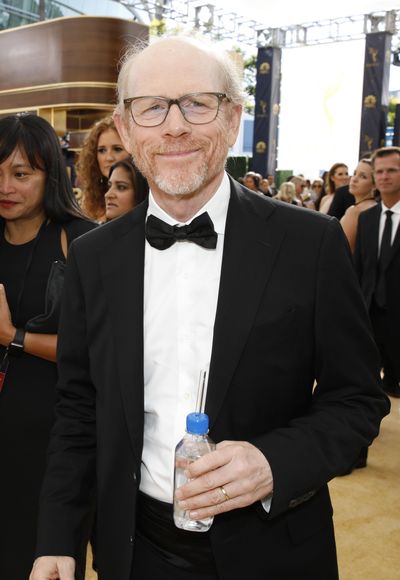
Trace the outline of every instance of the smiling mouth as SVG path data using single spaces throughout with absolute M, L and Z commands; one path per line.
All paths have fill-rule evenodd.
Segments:
M 194 149 L 196 150 L 189 150 L 179 151 L 181 150 L 173 151 L 169 151 L 161 152 L 158 154 L 160 157 L 169 158 L 180 158 L 187 157 L 195 155 L 198 151 L 198 149 Z

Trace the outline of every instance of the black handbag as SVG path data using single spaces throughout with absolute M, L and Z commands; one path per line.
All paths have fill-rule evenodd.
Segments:
M 26 332 L 50 334 L 57 334 L 58 330 L 58 325 L 60 313 L 65 270 L 66 264 L 61 261 L 54 261 L 51 267 L 47 283 L 45 299 L 45 309 L 44 313 L 38 315 L 28 320 L 25 326 Z

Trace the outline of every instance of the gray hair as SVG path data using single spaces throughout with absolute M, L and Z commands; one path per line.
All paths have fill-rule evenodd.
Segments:
M 233 104 L 243 104 L 245 99 L 245 94 L 242 87 L 242 70 L 237 60 L 228 52 L 220 49 L 217 45 L 203 42 L 197 39 L 183 35 L 159 38 L 153 41 L 152 45 L 156 43 L 165 43 L 171 40 L 177 41 L 188 44 L 201 50 L 209 54 L 215 61 L 219 68 L 221 74 L 222 84 L 221 91 L 226 93 L 227 96 Z M 117 108 L 122 115 L 124 111 L 123 99 L 129 97 L 127 94 L 127 88 L 130 70 L 137 58 L 149 44 L 141 40 L 137 40 L 133 45 L 129 46 L 121 60 L 117 88 L 118 103 Z

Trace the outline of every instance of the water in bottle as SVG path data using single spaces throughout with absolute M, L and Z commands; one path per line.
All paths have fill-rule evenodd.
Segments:
M 208 436 L 208 416 L 204 413 L 192 413 L 187 416 L 186 423 L 186 433 L 183 438 L 176 447 L 175 456 L 174 491 L 183 485 L 188 481 L 184 473 L 189 464 L 206 454 L 215 449 L 215 444 Z M 213 516 L 202 520 L 194 520 L 189 518 L 189 512 L 181 509 L 177 500 L 174 499 L 174 522 L 177 527 L 189 531 L 205 532 L 211 527 L 213 520 Z

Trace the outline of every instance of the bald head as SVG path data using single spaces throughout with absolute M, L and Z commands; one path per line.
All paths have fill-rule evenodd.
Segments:
M 149 46 L 136 45 L 129 49 L 124 57 L 118 80 L 118 106 L 120 113 L 124 112 L 123 99 L 137 96 L 152 95 L 166 96 L 175 98 L 187 93 L 203 91 L 215 91 L 225 93 L 234 104 L 242 104 L 244 99 L 241 83 L 241 73 L 236 61 L 227 53 L 212 45 L 187 37 L 174 36 L 156 40 Z

